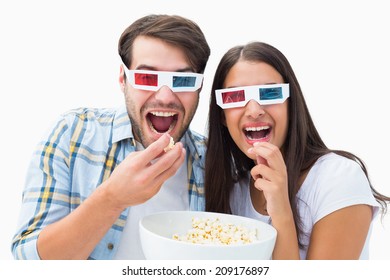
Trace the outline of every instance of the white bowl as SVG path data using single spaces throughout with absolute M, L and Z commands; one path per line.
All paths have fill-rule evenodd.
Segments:
M 226 214 L 206 212 L 184 211 L 168 211 L 153 214 L 146 216 L 140 220 L 140 235 L 142 248 L 146 259 L 157 260 L 171 260 L 175 259 L 179 260 L 214 259 L 218 260 L 223 259 L 238 259 L 242 260 L 247 259 L 271 259 L 276 239 L 277 232 L 271 225 L 257 220 L 244 217 Z M 192 227 L 192 218 L 208 218 L 213 220 L 217 218 L 223 223 L 230 223 L 250 229 L 256 229 L 258 233 L 257 240 L 248 244 L 237 245 L 195 244 L 187 242 L 175 240 L 172 238 L 174 234 L 185 235 Z

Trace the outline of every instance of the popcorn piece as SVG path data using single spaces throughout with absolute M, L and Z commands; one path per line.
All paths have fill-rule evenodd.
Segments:
M 186 235 L 182 235 L 174 234 L 172 238 L 175 240 L 198 244 L 216 244 L 220 245 L 241 244 L 248 244 L 253 242 L 257 240 L 257 230 L 250 230 L 247 228 L 242 226 L 238 226 L 230 223 L 223 223 L 218 219 L 200 219 L 196 217 L 192 219 L 192 228 L 188 231 Z
M 170 141 L 167 147 L 164 148 L 164 152 L 168 152 L 169 150 L 173 149 L 175 143 L 174 142 L 173 138 L 171 137 L 170 136 Z

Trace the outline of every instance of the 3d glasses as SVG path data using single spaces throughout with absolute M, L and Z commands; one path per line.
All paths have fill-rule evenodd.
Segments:
M 246 105 L 246 103 L 253 99 L 261 105 L 267 105 L 283 103 L 289 96 L 289 84 L 269 84 L 267 85 L 259 85 L 239 87 L 233 88 L 219 89 L 215 91 L 216 99 L 217 104 L 223 109 L 239 107 L 242 107 Z
M 133 88 L 144 90 L 152 91 L 156 91 L 160 89 L 164 85 L 169 87 L 173 92 L 190 92 L 198 90 L 202 85 L 203 78 L 203 74 L 188 72 L 172 72 L 162 71 L 140 70 L 128 70 L 126 66 L 124 66 L 125 73 L 129 82 Z

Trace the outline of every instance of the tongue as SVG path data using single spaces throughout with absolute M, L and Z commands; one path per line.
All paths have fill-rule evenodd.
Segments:
M 173 121 L 173 117 L 163 117 L 155 116 L 151 114 L 149 114 L 149 118 L 155 130 L 161 133 L 168 131 L 168 130 L 170 126 Z
M 265 137 L 267 133 L 267 130 L 262 130 L 260 131 L 253 131 L 249 132 L 249 135 L 251 139 L 260 139 Z

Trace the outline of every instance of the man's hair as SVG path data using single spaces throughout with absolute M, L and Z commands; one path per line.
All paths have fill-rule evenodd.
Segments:
M 124 30 L 119 40 L 118 49 L 119 54 L 124 64 L 128 67 L 130 67 L 132 60 L 132 49 L 134 41 L 138 36 L 146 36 L 160 39 L 167 43 L 182 49 L 188 59 L 193 71 L 199 73 L 203 73 L 210 55 L 210 49 L 203 33 L 196 23 L 188 19 L 175 15 L 148 15 L 137 20 Z

